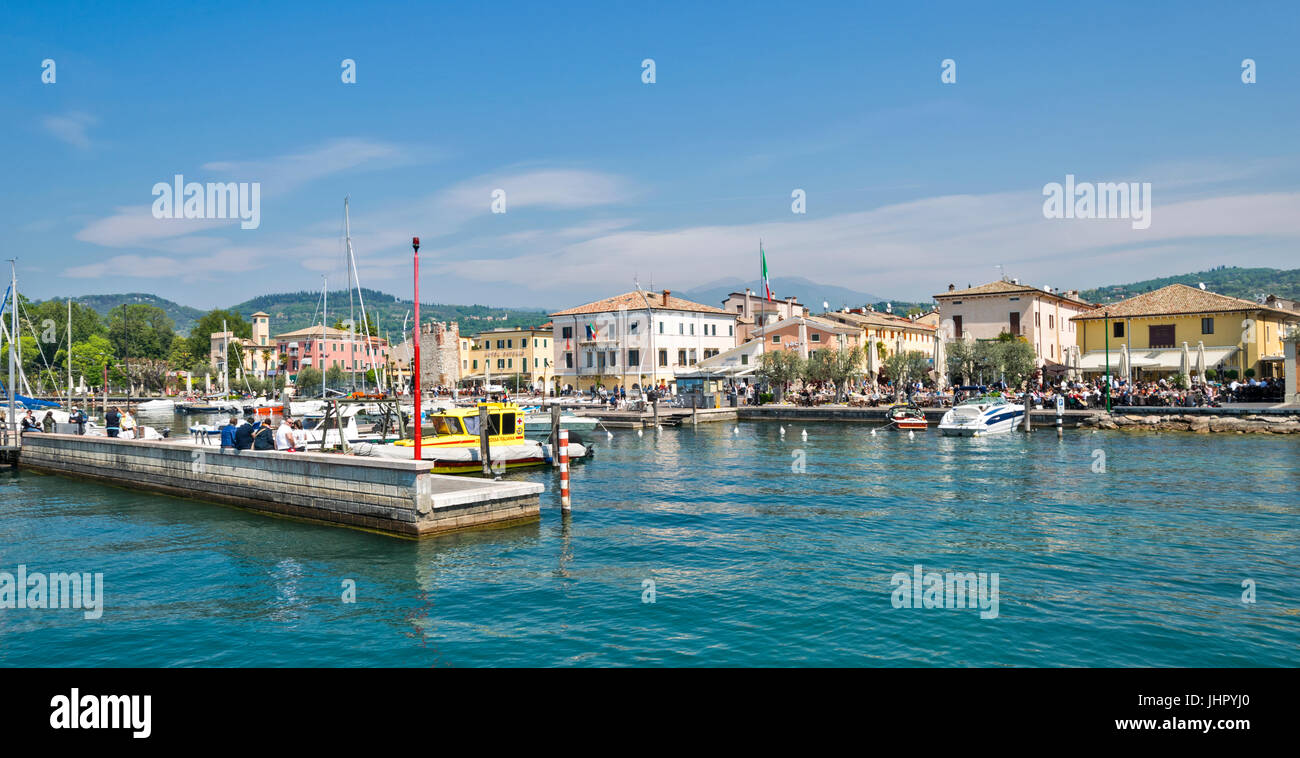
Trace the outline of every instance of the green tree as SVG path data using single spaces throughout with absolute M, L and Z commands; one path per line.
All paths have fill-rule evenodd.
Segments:
M 948 374 L 951 382 L 957 385 L 975 384 L 977 373 L 980 367 L 980 357 L 977 353 L 976 348 L 977 343 L 961 339 L 947 342 L 945 348 Z
M 301 397 L 311 395 L 319 391 L 321 386 L 322 376 L 320 371 L 314 367 L 310 366 L 304 366 L 297 373 L 295 379 L 296 394 Z
M 161 360 L 166 358 L 170 351 L 174 334 L 174 323 L 162 308 L 145 304 L 127 304 L 113 310 L 109 317 L 108 335 L 119 355 L 125 358 L 145 358 Z
M 902 396 L 907 386 L 926 377 L 929 371 L 928 357 L 923 353 L 918 351 L 905 351 L 889 356 L 885 361 L 883 367 L 886 375 L 893 384 L 897 395 Z
M 834 385 L 836 393 L 836 402 L 843 398 L 847 383 L 864 373 L 863 364 L 865 356 L 865 349 L 858 346 L 844 349 L 821 349 L 814 352 L 804 364 L 803 375 L 808 381 L 827 382 Z
M 792 351 L 774 350 L 763 353 L 756 373 L 772 387 L 778 391 L 778 399 L 783 396 L 790 383 L 798 380 L 804 373 L 804 362 L 800 355 Z
M 187 340 L 189 355 L 195 360 L 202 361 L 205 365 L 210 362 L 211 346 L 211 335 L 222 331 L 223 319 L 228 330 L 233 333 L 232 338 L 252 338 L 252 324 L 243 319 L 239 312 L 222 309 L 214 309 L 203 315 L 191 330 Z
M 348 382 L 348 378 L 342 368 L 337 364 L 329 367 L 325 373 L 325 382 L 330 389 L 341 390 L 345 389 Z

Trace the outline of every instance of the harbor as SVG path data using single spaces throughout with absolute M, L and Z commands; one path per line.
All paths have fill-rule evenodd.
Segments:
M 41 570 L 103 570 L 106 588 L 103 622 L 88 626 L 78 614 L 0 615 L 3 665 L 38 665 L 76 650 L 86 666 L 350 666 L 361 656 L 374 666 L 1041 666 L 1295 666 L 1300 590 L 1291 547 L 1299 540 L 1295 436 L 1161 434 L 1085 431 L 962 439 L 928 433 L 871 433 L 867 424 L 745 421 L 615 432 L 592 462 L 572 469 L 572 512 L 564 515 L 554 469 L 509 470 L 501 481 L 538 490 L 539 518 L 496 529 L 460 531 L 407 541 L 368 529 L 339 529 L 195 500 L 23 467 L 0 476 L 0 519 L 9 535 L 0 558 Z M 890 607 L 890 575 L 919 563 L 941 570 L 1000 572 L 999 619 L 961 611 L 908 612 Z M 1244 605 L 1240 598 L 1245 578 L 1266 589 L 1258 604 Z M 119 447 L 152 450 L 175 443 L 118 442 Z M 356 604 L 339 602 L 348 582 L 356 583 Z M 177 464 L 189 472 L 188 448 L 177 448 Z M 454 481 L 478 485 L 492 481 L 458 476 Z

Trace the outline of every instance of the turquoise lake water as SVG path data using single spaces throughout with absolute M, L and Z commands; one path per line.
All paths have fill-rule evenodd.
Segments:
M 762 423 L 705 425 L 597 439 L 597 457 L 573 468 L 573 515 L 560 516 L 557 475 L 539 470 L 508 475 L 546 484 L 540 524 L 412 541 L 252 514 L 237 509 L 25 472 L 0 474 L 0 570 L 103 572 L 105 607 L 102 619 L 87 620 L 76 610 L 0 609 L 0 665 L 7 666 L 1286 666 L 1300 665 L 1300 439 L 1276 436 L 1066 432 L 965 439 L 881 432 L 860 424 L 788 424 Z M 891 577 L 919 565 L 927 571 L 998 573 L 998 617 L 983 619 L 977 609 L 894 608 Z M 342 602 L 344 580 L 355 581 L 356 603 Z M 1256 603 L 1242 602 L 1245 580 L 1255 583 Z

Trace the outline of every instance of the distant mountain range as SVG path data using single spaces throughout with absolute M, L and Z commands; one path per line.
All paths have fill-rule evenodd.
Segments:
M 1268 293 L 1291 299 L 1300 299 L 1300 269 L 1248 268 L 1222 266 L 1210 270 L 1124 284 L 1110 285 L 1082 291 L 1080 296 L 1093 303 L 1109 303 L 1179 282 L 1195 287 L 1204 282 L 1209 291 L 1249 300 Z M 801 277 L 777 277 L 770 280 L 776 298 L 795 296 L 815 313 L 823 310 L 823 301 L 832 309 L 869 305 L 883 311 L 888 303 L 899 315 L 914 307 L 926 310 L 932 304 L 890 300 L 879 295 L 811 281 Z M 548 310 L 477 305 L 421 304 L 421 315 L 424 320 L 457 321 L 466 334 L 497 327 L 536 326 L 549 321 Z M 264 295 L 228 307 L 247 318 L 259 310 L 270 314 L 272 333 L 288 332 L 320 323 L 320 292 L 303 291 Z M 124 303 L 144 303 L 162 308 L 175 323 L 176 332 L 187 335 L 204 311 L 143 292 L 112 295 L 89 295 L 73 298 L 78 302 L 89 305 L 104 317 Z M 405 315 L 414 308 L 412 302 L 377 290 L 362 289 L 369 318 L 377 323 L 379 335 L 400 333 Z M 718 280 L 692 289 L 673 292 L 676 296 L 718 308 L 729 293 L 759 286 L 758 282 L 734 278 Z M 347 291 L 329 292 L 329 323 L 350 317 Z
M 881 300 L 880 296 L 837 286 L 820 284 L 801 277 L 774 277 L 769 281 L 776 299 L 784 299 L 793 295 L 800 303 L 820 312 L 822 303 L 826 301 L 833 310 L 845 306 L 857 306 Z M 674 293 L 682 298 L 718 308 L 729 293 L 743 292 L 747 286 L 762 298 L 761 283 L 755 280 L 746 281 L 735 277 L 715 281 L 692 289 Z
M 813 313 L 821 312 L 825 309 L 823 303 L 831 310 L 871 305 L 882 311 L 889 307 L 896 313 L 903 314 L 910 308 L 917 307 L 928 310 L 929 303 L 916 303 L 885 298 L 878 295 L 838 286 L 821 284 L 801 277 L 774 277 L 769 281 L 775 298 L 782 299 L 794 296 Z M 715 281 L 696 288 L 674 293 L 682 298 L 717 308 L 731 292 L 743 292 L 747 286 L 752 290 L 761 287 L 761 283 L 753 280 L 747 281 L 734 277 Z M 756 296 L 762 297 L 761 291 L 755 291 Z

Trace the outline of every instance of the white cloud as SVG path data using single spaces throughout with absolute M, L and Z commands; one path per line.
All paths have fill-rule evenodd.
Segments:
M 239 224 L 239 220 L 157 219 L 153 217 L 150 205 L 142 208 L 118 207 L 114 215 L 92 222 L 75 235 L 78 240 L 108 247 L 153 246 L 160 241 L 211 229 Z
M 96 117 L 80 112 L 73 112 L 60 116 L 47 116 L 42 119 L 43 128 L 54 137 L 79 149 L 86 150 L 91 147 L 91 142 L 87 133 L 89 127 L 99 122 Z
M 345 138 L 332 141 L 306 151 L 251 161 L 217 161 L 204 164 L 202 169 L 224 174 L 237 181 L 257 181 L 262 183 L 264 194 L 284 193 L 300 186 L 333 174 L 358 169 L 372 170 L 410 164 L 431 156 L 394 144 L 359 138 Z
M 1201 254 L 1198 247 L 1226 239 L 1281 239 L 1283 248 L 1292 249 L 1300 235 L 1300 193 L 1276 193 L 1212 197 L 1162 204 L 1157 193 L 1150 230 L 1134 230 L 1128 221 L 1048 220 L 1041 215 L 1042 199 L 1036 192 L 935 197 L 818 219 L 802 217 L 757 224 L 699 226 L 668 230 L 625 230 L 541 248 L 528 244 L 501 251 L 502 240 L 473 240 L 445 251 L 430 264 L 438 272 L 473 281 L 507 281 L 536 292 L 585 290 L 593 297 L 628 289 L 632 272 L 653 273 L 657 281 L 685 286 L 729 276 L 757 276 L 757 244 L 763 239 L 771 273 L 926 299 L 950 281 L 984 282 L 997 276 L 996 263 L 1021 278 L 1064 288 L 1087 287 L 1101 280 L 1124 281 L 1189 269 L 1189 261 Z M 1122 267 L 1115 264 L 1117 250 L 1131 251 Z M 1233 261 L 1225 246 L 1217 262 Z M 1157 246 L 1161 253 L 1141 252 Z

